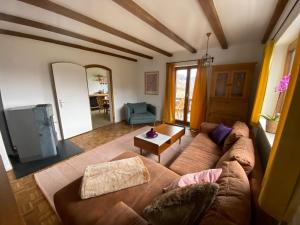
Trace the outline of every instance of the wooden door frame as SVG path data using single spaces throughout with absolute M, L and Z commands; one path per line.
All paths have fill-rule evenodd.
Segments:
M 179 70 L 186 69 L 187 71 L 186 87 L 185 94 L 185 99 L 183 121 L 179 120 L 175 120 L 176 123 L 185 125 L 189 125 L 190 122 L 187 121 L 187 117 L 189 108 L 189 96 L 190 78 L 190 72 L 193 68 L 197 69 L 197 65 L 192 65 L 194 66 L 181 66 L 175 67 L 175 83 L 176 85 L 177 75 L 176 77 L 177 70 Z M 176 88 L 175 90 L 175 102 L 176 100 Z
M 90 68 L 96 68 L 94 67 L 104 69 L 108 71 L 109 71 L 110 88 L 111 95 L 110 98 L 111 102 L 112 118 L 112 123 L 115 123 L 115 113 L 114 100 L 113 87 L 112 70 L 108 67 L 102 65 L 96 64 L 89 64 L 85 66 L 84 66 L 86 70 Z

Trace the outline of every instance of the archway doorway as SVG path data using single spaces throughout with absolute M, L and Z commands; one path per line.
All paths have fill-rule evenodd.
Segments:
M 91 64 L 84 67 L 86 68 L 87 80 L 90 105 L 92 124 L 93 129 L 97 129 L 97 128 L 105 126 L 115 122 L 113 91 L 112 76 L 112 72 L 110 68 L 100 65 L 95 64 Z

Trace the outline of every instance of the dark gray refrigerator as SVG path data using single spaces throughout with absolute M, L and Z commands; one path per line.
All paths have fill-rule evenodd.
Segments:
M 42 159 L 53 156 L 57 155 L 57 136 L 55 130 L 53 118 L 53 113 L 51 104 L 39 104 L 41 105 L 28 106 L 12 108 L 7 109 L 6 112 L 8 126 L 13 146 L 18 153 L 21 162 L 27 162 Z

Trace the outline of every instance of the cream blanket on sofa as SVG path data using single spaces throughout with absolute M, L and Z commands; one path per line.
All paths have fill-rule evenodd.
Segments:
M 85 170 L 82 182 L 80 194 L 82 199 L 85 199 L 124 189 L 138 185 L 143 184 L 150 181 L 150 175 L 147 169 L 141 159 L 137 156 L 131 158 L 119 160 L 118 161 L 106 162 L 87 166 L 86 170 Z

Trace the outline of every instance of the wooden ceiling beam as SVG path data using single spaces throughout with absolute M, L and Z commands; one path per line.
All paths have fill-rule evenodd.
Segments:
M 172 31 L 155 18 L 145 10 L 133 1 L 131 0 L 112 0 L 122 7 L 151 26 L 155 29 L 162 33 L 192 53 L 196 53 L 198 51 L 197 50 Z
M 31 20 L 20 17 L 7 14 L 3 13 L 0 12 L 0 20 L 1 20 L 14 23 L 32 27 L 64 35 L 82 40 L 87 41 L 91 43 L 111 48 L 124 52 L 142 57 L 150 59 L 153 59 L 153 57 L 148 55 L 143 54 L 138 52 L 109 43 L 93 38 L 77 33 L 60 28 L 54 26 Z
M 8 35 L 13 36 L 31 39 L 34 40 L 46 42 L 60 45 L 74 48 L 87 51 L 94 52 L 98 53 L 115 57 L 120 58 L 131 61 L 137 62 L 137 59 L 132 58 L 109 52 L 100 50 L 99 49 L 91 48 L 76 44 L 66 42 L 48 38 L 40 36 L 28 34 L 20 32 L 3 29 L 0 29 L 0 34 Z
M 266 30 L 263 37 L 262 42 L 262 44 L 265 44 L 269 38 L 269 37 L 273 30 L 284 9 L 286 5 L 288 2 L 288 0 L 278 0 L 278 1 L 272 16 L 270 20 Z
M 225 36 L 221 23 L 218 16 L 217 11 L 214 4 L 213 0 L 198 0 L 198 1 L 212 28 L 220 44 L 223 49 L 227 49 L 228 47 L 228 43 Z
M 172 56 L 172 54 L 166 51 L 152 45 L 135 37 L 114 28 L 102 23 L 82 14 L 65 7 L 55 3 L 48 0 L 18 0 L 44 9 L 55 13 L 72 19 L 85 24 L 96 28 L 102 30 L 106 32 L 134 43 L 142 46 L 170 57 Z

